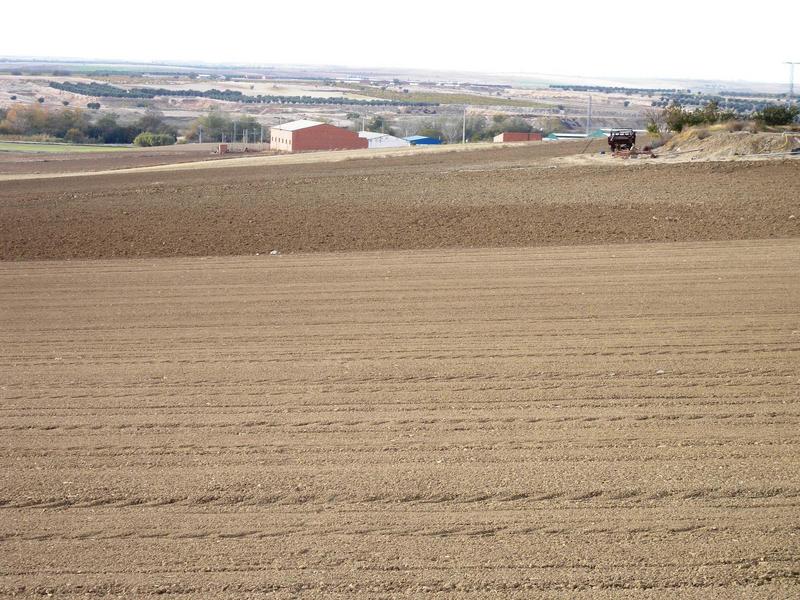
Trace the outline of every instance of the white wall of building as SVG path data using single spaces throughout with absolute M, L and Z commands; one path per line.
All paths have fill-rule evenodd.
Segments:
M 381 148 L 404 147 L 410 146 L 409 142 L 400 138 L 391 135 L 374 132 L 360 131 L 359 136 L 368 140 L 368 148 Z

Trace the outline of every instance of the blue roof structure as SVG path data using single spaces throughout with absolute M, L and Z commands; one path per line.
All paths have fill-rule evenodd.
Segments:
M 409 142 L 413 145 L 434 145 L 443 143 L 438 139 L 424 136 L 416 135 L 404 137 L 403 139 Z

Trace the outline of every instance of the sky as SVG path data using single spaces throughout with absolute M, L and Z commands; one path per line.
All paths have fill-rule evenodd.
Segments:
M 355 0 L 283 2 L 240 0 L 234 3 L 137 0 L 133 2 L 85 0 L 63 1 L 39 0 L 35 2 L 10 2 L 4 6 L 0 56 L 98 59 L 136 61 L 223 63 L 227 64 L 336 65 L 355 67 L 449 70 L 491 73 L 533 73 L 596 78 L 712 79 L 733 81 L 788 82 L 789 71 L 785 61 L 800 61 L 800 0 L 773 0 L 767 4 L 757 2 L 689 0 L 610 2 L 512 2 L 505 0 L 465 2 Z

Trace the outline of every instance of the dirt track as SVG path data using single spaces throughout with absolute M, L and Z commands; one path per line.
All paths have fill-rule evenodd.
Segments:
M 795 598 L 800 577 L 798 383 L 800 281 L 797 274 L 800 240 L 745 242 L 513 249 L 93 262 L 34 262 L 0 264 L 0 453 L 0 595 L 140 598 L 154 593 L 173 598 L 419 597 L 456 598 Z
M 563 143 L 460 152 L 422 153 L 410 156 L 303 164 L 48 179 L 0 182 L 0 260 L 160 256 L 247 255 L 271 251 L 300 252 L 502 246 L 528 246 L 649 241 L 725 240 L 797 237 L 800 233 L 800 161 L 660 165 L 656 162 L 618 166 L 556 166 L 550 159 L 579 151 L 584 145 Z

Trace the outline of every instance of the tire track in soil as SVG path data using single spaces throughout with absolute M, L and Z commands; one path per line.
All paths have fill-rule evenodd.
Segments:
M 798 241 L 603 247 L 292 256 L 229 259 L 0 264 L 0 457 L 5 465 L 0 483 L 0 596 L 85 598 L 106 595 L 185 598 L 298 597 L 392 598 L 396 597 L 617 598 L 792 597 L 800 584 L 798 335 L 800 287 L 796 274 Z

